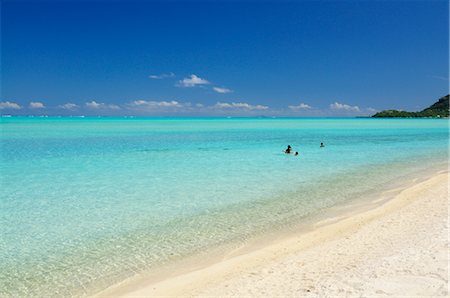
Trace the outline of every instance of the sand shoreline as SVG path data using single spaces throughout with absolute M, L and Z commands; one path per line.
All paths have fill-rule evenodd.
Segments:
M 184 273 L 157 281 L 150 279 L 117 285 L 96 295 L 100 297 L 173 296 L 225 296 L 313 295 L 365 294 L 369 295 L 400 294 L 405 291 L 412 295 L 444 295 L 448 293 L 448 255 L 442 253 L 442 245 L 448 249 L 448 238 L 441 236 L 448 233 L 448 185 L 448 173 L 440 173 L 425 181 L 420 182 L 402 191 L 393 198 L 371 209 L 358 212 L 348 216 L 317 222 L 314 229 L 262 247 L 249 252 L 231 253 L 218 262 L 211 263 Z M 388 281 L 379 271 L 381 267 L 386 272 L 406 269 L 410 271 L 414 265 L 422 266 L 420 260 L 410 264 L 390 264 L 370 270 L 371 264 L 392 256 L 389 250 L 396 250 L 410 252 L 416 257 L 434 260 L 439 259 L 426 274 L 412 275 L 396 281 L 397 275 L 392 273 Z M 430 227 L 432 231 L 421 230 L 422 238 L 427 238 L 426 234 L 435 231 L 439 234 L 440 244 L 439 252 L 426 253 L 427 249 L 412 245 L 411 239 L 419 236 L 416 230 L 432 224 L 438 225 Z M 357 271 L 349 275 L 342 272 L 342 268 L 347 268 L 346 272 Z M 400 253 L 397 257 L 402 260 L 408 258 Z M 346 285 L 350 281 L 359 286 L 353 287 Z M 428 239 L 425 244 L 433 245 L 433 239 Z M 403 218 L 400 223 L 395 223 L 395 218 Z M 421 222 L 430 218 L 434 218 L 433 222 Z M 365 268 L 366 273 L 361 273 L 361 268 Z M 377 250 L 376 256 L 369 255 Z M 317 255 L 320 250 L 323 255 Z

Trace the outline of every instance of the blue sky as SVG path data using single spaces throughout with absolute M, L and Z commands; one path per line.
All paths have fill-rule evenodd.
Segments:
M 96 115 L 168 115 L 179 116 L 202 115 L 349 116 L 372 114 L 375 110 L 390 109 L 421 110 L 448 92 L 449 48 L 448 1 L 232 1 L 40 1 L 2 0 L 1 5 L 1 85 L 0 110 L 1 114 Z

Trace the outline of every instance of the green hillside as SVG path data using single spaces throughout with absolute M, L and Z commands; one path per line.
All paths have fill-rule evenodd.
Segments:
M 398 118 L 413 117 L 434 117 L 436 118 L 449 117 L 449 94 L 440 98 L 437 102 L 425 109 L 419 112 L 413 112 L 393 110 L 386 110 L 376 113 L 371 117 L 385 118 L 400 117 Z

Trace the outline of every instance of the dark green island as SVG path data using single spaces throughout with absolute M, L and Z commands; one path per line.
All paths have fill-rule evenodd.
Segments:
M 431 118 L 429 117 L 436 118 L 449 118 L 449 94 L 440 98 L 437 102 L 425 109 L 421 111 L 417 112 L 413 112 L 394 110 L 386 110 L 376 113 L 371 117 L 380 118 L 418 118 L 422 117 Z

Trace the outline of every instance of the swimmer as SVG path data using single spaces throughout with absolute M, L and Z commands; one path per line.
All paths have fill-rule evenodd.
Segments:
M 286 150 L 284 151 L 286 154 L 290 154 L 292 149 L 293 148 L 289 145 L 288 145 Z

